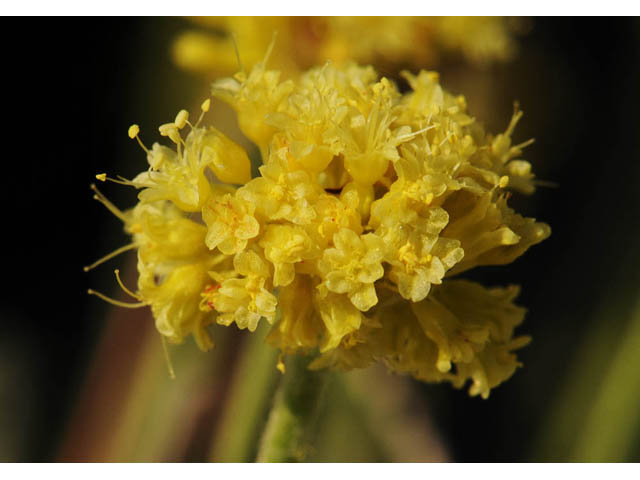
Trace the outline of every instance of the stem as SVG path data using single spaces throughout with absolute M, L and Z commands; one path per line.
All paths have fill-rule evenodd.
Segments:
M 287 362 L 287 370 L 276 393 L 273 406 L 269 416 L 261 442 L 257 458 L 257 462 L 296 462 L 304 460 L 314 436 L 317 417 L 321 406 L 321 398 L 328 375 L 326 371 L 308 371 L 309 358 L 297 355 L 293 355 Z
M 278 351 L 264 342 L 265 335 L 268 331 L 268 326 L 263 322 L 256 332 L 248 336 L 246 345 L 231 386 L 223 417 L 222 424 L 216 434 L 214 445 L 211 454 L 210 460 L 217 462 L 248 462 L 255 458 L 257 441 L 264 424 L 278 379 L 281 375 L 276 368 Z
M 638 409 L 638 402 L 640 398 L 640 377 L 637 372 L 640 361 L 640 303 L 638 303 L 624 335 L 616 349 L 607 373 L 602 379 L 589 414 L 583 419 L 584 427 L 574 448 L 572 461 L 603 462 L 622 462 L 632 460 L 632 451 L 640 420 L 640 413 Z

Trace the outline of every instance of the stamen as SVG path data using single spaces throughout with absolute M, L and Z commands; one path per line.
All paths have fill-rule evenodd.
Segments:
M 163 349 L 165 360 L 168 370 L 170 378 L 174 381 L 176 377 L 168 349 L 168 347 L 166 339 L 164 335 L 161 335 Z
M 512 151 L 517 150 L 521 150 L 534 143 L 535 141 L 535 139 L 533 138 L 526 141 L 512 147 L 511 148 Z
M 106 173 L 102 173 L 104 174 L 100 174 L 96 175 L 96 179 L 97 179 L 103 182 L 109 181 L 113 183 L 119 184 L 121 185 L 132 186 L 133 184 L 130 180 L 126 179 L 125 178 L 118 175 L 118 179 L 114 179 L 110 177 L 107 176 Z
M 188 122 L 186 122 L 190 125 L 192 129 L 198 126 L 202 120 L 205 114 L 209 111 L 211 105 L 211 101 L 208 97 L 201 105 L 201 113 L 195 125 L 195 127 Z
M 114 271 L 117 281 L 119 285 L 125 293 L 138 300 L 142 300 L 141 296 L 137 294 L 134 293 L 125 286 L 122 281 L 119 274 L 119 269 L 115 269 Z
M 168 136 L 175 144 L 179 145 L 182 139 L 181 139 L 178 128 L 175 123 L 167 123 L 162 125 L 158 127 L 159 133 L 163 136 Z
M 143 143 L 139 137 L 139 133 L 140 129 L 138 125 L 134 124 L 130 126 L 128 131 L 128 135 L 131 139 L 135 138 L 138 142 L 141 148 L 147 153 L 149 153 L 149 151 L 145 145 Z
M 413 138 L 419 134 L 423 133 L 431 129 L 435 128 L 435 125 L 431 125 L 427 127 L 426 127 L 414 132 L 412 132 L 408 134 L 397 137 L 398 140 L 403 141 L 409 140 Z
M 448 142 L 451 137 L 452 134 L 450 133 L 448 133 L 446 137 L 440 142 L 438 146 L 441 147 L 446 143 Z
M 270 43 L 266 53 L 263 61 L 262 64 L 263 67 L 266 67 L 266 65 L 272 52 L 275 45 L 276 40 L 278 33 L 277 29 L 273 34 L 272 39 Z
M 245 73 L 243 65 L 241 59 L 239 51 L 239 49 L 235 32 L 231 32 L 231 38 L 234 48 L 239 68 L 239 72 Z
M 510 136 L 515 128 L 517 124 L 523 115 L 523 111 L 519 110 L 519 105 L 516 101 L 514 104 L 514 113 L 506 131 L 505 130 L 505 135 Z
M 105 262 L 119 255 L 124 252 L 136 248 L 135 242 L 130 244 L 126 245 L 117 249 L 110 253 L 104 256 L 92 264 L 84 267 L 83 268 L 84 271 L 87 272 L 91 270 Z
M 95 193 L 93 198 L 101 203 L 113 214 L 124 222 L 126 222 L 126 218 L 121 210 L 119 209 L 104 196 L 97 188 L 95 184 L 91 184 L 90 187 Z
M 99 292 L 89 289 L 87 292 L 88 294 L 97 296 L 108 303 L 112 304 L 116 306 L 127 308 L 140 308 L 148 306 L 148 304 L 143 302 L 137 303 L 129 303 L 116 300 L 109 297 Z

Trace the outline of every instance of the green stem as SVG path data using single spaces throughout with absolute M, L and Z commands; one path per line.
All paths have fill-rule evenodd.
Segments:
M 640 412 L 637 407 L 640 400 L 640 377 L 637 372 L 640 364 L 640 303 L 638 303 L 626 332 L 616 349 L 608 371 L 601 382 L 589 413 L 584 419 L 584 427 L 574 448 L 572 461 L 605 462 L 620 462 L 632 460 L 631 456 L 634 438 L 637 434 L 640 423 Z
M 274 404 L 270 413 L 260 445 L 257 458 L 257 462 L 296 462 L 304 460 L 312 441 L 315 431 L 316 421 L 321 405 L 321 398 L 328 375 L 326 371 L 317 372 L 308 370 L 309 358 L 301 356 L 293 355 L 287 363 L 287 370 L 275 395 Z
M 248 462 L 254 460 L 256 453 L 256 444 L 265 421 L 278 380 L 281 375 L 276 368 L 278 351 L 265 343 L 264 339 L 269 329 L 264 321 L 257 331 L 248 336 L 229 394 L 221 426 L 217 432 L 212 450 L 210 460 L 217 462 Z

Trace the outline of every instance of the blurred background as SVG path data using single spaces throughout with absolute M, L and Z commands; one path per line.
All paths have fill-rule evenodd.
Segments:
M 32 33 L 23 38 L 3 29 L 5 76 L 9 84 L 3 91 L 5 152 L 2 165 L 4 285 L 0 305 L 0 461 L 247 461 L 255 458 L 255 446 L 277 378 L 275 353 L 263 347 L 259 337 L 223 328 L 215 329 L 216 349 L 202 354 L 190 343 L 170 348 L 178 379 L 169 380 L 159 339 L 148 311 L 116 309 L 85 292 L 90 287 L 119 298 L 112 269 L 121 268 L 125 284 L 135 285 L 135 256 L 128 253 L 87 274 L 81 268 L 127 242 L 121 223 L 94 200 L 88 186 L 101 171 L 130 178 L 146 168 L 144 154 L 126 135 L 129 124 L 139 123 L 146 144 L 160 139 L 155 126 L 172 120 L 179 109 L 197 106 L 207 94 L 206 78 L 176 67 L 170 49 L 177 35 L 196 26 L 187 20 L 174 18 L 11 19 Z M 518 142 L 534 137 L 536 141 L 525 153 L 537 176 L 555 186 L 541 187 L 533 196 L 512 199 L 517 211 L 552 225 L 552 236 L 509 266 L 474 270 L 472 277 L 488 285 L 521 284 L 519 303 L 530 311 L 519 331 L 533 336 L 533 342 L 518 353 L 524 367 L 483 401 L 446 385 L 426 385 L 376 369 L 332 376 L 325 394 L 325 412 L 307 459 L 317 461 L 640 461 L 640 74 L 640 20 L 631 18 L 535 18 L 522 20 L 512 60 L 483 65 L 471 64 L 458 55 L 438 60 L 442 86 L 467 97 L 470 111 L 493 132 L 504 131 L 517 100 L 525 113 L 513 138 Z M 104 185 L 105 194 L 121 207 L 135 203 L 135 191 L 115 185 Z M 214 119 L 228 115 L 222 106 L 213 105 Z M 220 130 L 235 134 L 232 121 Z

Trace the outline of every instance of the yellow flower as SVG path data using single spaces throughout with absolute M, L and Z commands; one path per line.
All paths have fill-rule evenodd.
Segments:
M 301 350 L 311 351 L 317 347 L 320 339 L 324 332 L 324 326 L 312 301 L 300 301 L 300 299 L 309 299 L 313 297 L 314 289 L 312 277 L 304 275 L 297 275 L 292 283 L 279 289 L 278 300 L 279 318 L 267 338 L 267 342 L 280 349 L 285 353 L 295 353 Z
M 254 66 L 262 60 L 265 46 L 272 40 L 274 30 L 278 32 L 278 41 L 272 57 L 277 68 L 288 73 L 295 73 L 329 60 L 339 65 L 352 60 L 365 64 L 376 62 L 381 66 L 389 68 L 400 65 L 418 67 L 435 66 L 442 55 L 461 54 L 469 61 L 478 64 L 508 60 L 515 51 L 512 22 L 502 17 L 199 17 L 192 20 L 206 29 L 188 30 L 177 37 L 173 46 L 173 59 L 182 68 L 209 75 L 232 74 L 238 67 L 238 59 L 235 54 L 234 42 L 246 67 Z
M 263 60 L 248 73 L 215 82 L 214 91 L 238 112 L 240 128 L 260 146 L 263 163 L 256 178 L 250 179 L 245 150 L 211 127 L 190 126 L 187 111 L 178 112 L 175 121 L 160 128 L 175 144 L 175 150 L 157 145 L 147 152 L 150 170 L 127 184 L 143 188 L 138 206 L 124 214 L 98 193 L 98 199 L 123 220 L 133 242 L 96 263 L 127 249 L 138 248 L 139 282 L 134 307 L 150 305 L 160 333 L 176 343 L 192 334 L 202 349 L 212 346 L 206 328 L 211 323 L 254 331 L 263 317 L 273 326 L 266 340 L 284 353 L 316 355 L 311 368 L 360 368 L 380 361 L 393 371 L 427 381 L 448 381 L 459 387 L 471 381 L 470 394 L 488 397 L 490 390 L 512 375 L 519 364 L 513 351 L 527 343 L 527 337 L 514 337 L 514 329 L 523 321 L 524 309 L 513 304 L 518 287 L 490 288 L 452 277 L 476 266 L 507 264 L 550 235 L 549 226 L 518 214 L 506 204 L 512 191 L 531 193 L 536 185 L 529 163 L 520 158 L 527 142 L 513 146 L 512 133 L 522 113 L 517 109 L 505 132 L 495 136 L 485 133 L 468 112 L 465 99 L 441 88 L 436 72 L 405 74 L 412 91 L 403 94 L 388 78 L 378 78 L 372 67 L 323 65 L 281 84 L 279 71 L 265 69 Z M 138 127 L 128 133 L 139 141 Z M 192 128 L 184 141 L 179 131 Z
M 304 230 L 298 226 L 273 224 L 268 226 L 259 243 L 260 246 L 264 248 L 265 257 L 274 264 L 274 275 L 273 280 L 274 286 L 287 286 L 295 279 L 295 263 L 307 261 L 318 255 L 318 248 Z
M 318 245 L 325 249 L 333 240 L 334 236 L 341 228 L 346 228 L 358 234 L 362 233 L 363 228 L 360 214 L 358 210 L 360 199 L 357 192 L 345 185 L 339 198 L 333 195 L 321 194 L 315 204 L 316 217 L 314 221 L 311 233 Z
M 340 294 L 347 294 L 354 306 L 362 311 L 366 311 L 378 302 L 373 283 L 384 275 L 384 269 L 381 263 L 384 256 L 384 242 L 376 235 L 372 233 L 360 236 L 351 230 L 344 228 L 334 234 L 333 241 L 335 248 L 329 248 L 325 250 L 318 264 L 318 268 L 323 278 L 323 284 L 329 291 Z
M 208 248 L 212 250 L 217 247 L 223 254 L 232 255 L 245 249 L 248 240 L 257 236 L 260 230 L 260 225 L 253 215 L 255 208 L 255 204 L 243 200 L 229 194 L 218 197 L 212 197 L 202 210 L 202 217 L 208 229 L 205 241 Z
M 233 262 L 234 273 L 243 278 L 225 278 L 226 275 L 212 274 L 213 279 L 219 282 L 213 286 L 209 285 L 204 290 L 200 304 L 203 311 L 218 311 L 217 323 L 227 326 L 235 322 L 239 329 L 247 328 L 251 333 L 257 328 L 259 320 L 264 317 L 273 324 L 277 302 L 276 297 L 265 287 L 270 274 L 269 270 L 263 259 L 253 251 L 247 250 L 235 255 Z
M 189 124 L 191 130 L 183 141 L 179 131 L 188 124 L 188 112 L 183 110 L 177 114 L 175 122 L 162 125 L 159 132 L 164 136 L 168 136 L 177 146 L 177 151 L 155 143 L 149 151 L 139 139 L 137 125 L 132 126 L 129 133 L 131 138 L 137 138 L 147 155 L 149 170 L 124 183 L 143 189 L 139 196 L 141 202 L 150 203 L 161 200 L 170 200 L 183 211 L 194 212 L 199 211 L 212 193 L 212 187 L 208 176 L 208 172 L 217 177 L 221 182 L 243 184 L 250 180 L 250 162 L 245 150 L 213 127 L 203 128 Z M 208 99 L 203 105 L 203 113 L 209 109 Z
M 316 216 L 313 206 L 321 191 L 319 185 L 312 181 L 311 175 L 304 170 L 289 171 L 280 159 L 275 159 L 274 161 L 259 168 L 261 176 L 252 180 L 236 192 L 238 197 L 255 206 L 257 214 L 272 221 L 285 220 L 300 225 L 309 224 Z
M 276 129 L 263 121 L 266 114 L 277 112 L 284 108 L 284 101 L 293 88 L 293 82 L 289 81 L 280 83 L 280 72 L 272 70 L 266 70 L 264 63 L 258 63 L 248 76 L 242 73 L 236 74 L 235 78 L 229 78 L 217 81 L 211 86 L 213 94 L 232 105 L 238 114 L 238 124 L 247 137 L 259 146 L 264 152 L 267 147 Z
M 132 234 L 134 242 L 138 249 L 138 269 L 140 273 L 136 298 L 142 302 L 151 306 L 158 331 L 172 342 L 181 343 L 187 335 L 192 334 L 201 349 L 206 350 L 212 347 L 213 343 L 206 328 L 214 319 L 197 308 L 201 292 L 207 283 L 209 277 L 208 272 L 224 264 L 224 256 L 209 256 L 204 241 L 206 231 L 205 227 L 185 217 L 183 213 L 170 202 L 157 202 L 153 204 L 140 203 L 132 210 L 124 213 L 125 229 Z
M 443 236 L 459 239 L 461 246 L 465 253 L 463 259 L 450 271 L 452 275 L 480 265 L 501 265 L 510 263 L 525 252 L 529 247 L 542 241 L 550 235 L 549 225 L 537 222 L 533 219 L 520 216 L 506 205 L 507 197 L 489 192 L 479 196 L 473 196 L 469 194 L 459 195 L 448 204 L 451 215 L 450 221 L 443 232 Z

